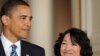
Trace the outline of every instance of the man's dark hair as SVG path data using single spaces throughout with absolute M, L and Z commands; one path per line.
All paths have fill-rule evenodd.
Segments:
M 4 15 L 8 15 L 11 10 L 18 5 L 22 5 L 29 6 L 29 4 L 23 0 L 7 0 L 2 6 L 0 12 L 0 18 Z

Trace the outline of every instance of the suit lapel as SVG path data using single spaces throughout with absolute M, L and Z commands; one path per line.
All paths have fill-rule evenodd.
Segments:
M 5 53 L 1 40 L 0 38 L 0 56 L 6 56 Z
M 22 39 L 21 42 L 21 56 L 25 56 L 29 54 L 28 52 L 27 45 Z

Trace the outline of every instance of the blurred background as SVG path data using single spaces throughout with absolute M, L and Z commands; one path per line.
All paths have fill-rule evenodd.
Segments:
M 46 56 L 55 56 L 54 53 L 53 49 L 55 42 L 57 39 L 59 35 L 59 33 L 60 33 L 72 27 L 80 28 L 81 29 L 85 31 L 88 35 L 91 41 L 92 47 L 93 45 L 93 49 L 94 55 L 92 56 L 100 56 L 100 24 L 99 26 L 100 22 L 100 5 L 99 7 L 100 3 L 100 0 L 24 0 L 27 1 L 29 3 L 32 9 L 33 13 L 32 27 L 29 38 L 26 40 L 32 43 L 36 44 L 45 48 Z M 7 0 L 0 0 L 0 6 L 1 8 L 2 4 Z M 0 24 L 0 32 L 2 31 L 1 22 Z

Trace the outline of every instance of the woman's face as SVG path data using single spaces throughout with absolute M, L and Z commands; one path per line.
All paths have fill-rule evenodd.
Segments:
M 77 43 L 73 42 L 72 44 L 70 37 L 70 34 L 66 34 L 61 44 L 61 49 L 60 47 L 61 52 L 60 50 L 61 56 L 81 56 L 80 53 L 81 48 L 80 47 Z

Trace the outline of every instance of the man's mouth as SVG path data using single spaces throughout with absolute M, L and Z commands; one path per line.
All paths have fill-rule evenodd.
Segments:
M 31 30 L 29 29 L 23 29 L 24 31 L 29 32 Z

